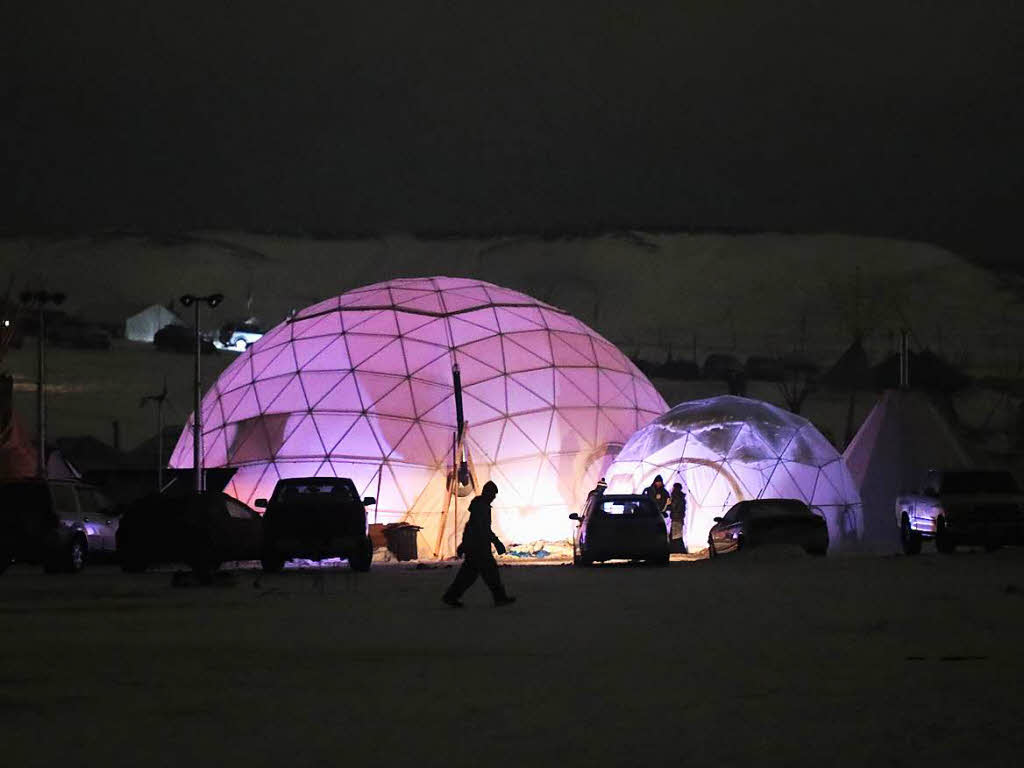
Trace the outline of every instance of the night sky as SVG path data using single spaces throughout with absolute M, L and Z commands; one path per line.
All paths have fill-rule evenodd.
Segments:
M 337 235 L 403 231 L 430 234 L 584 233 L 611 229 L 842 232 L 928 240 L 989 264 L 1019 259 L 1017 215 L 1024 197 L 1022 63 L 1024 2 L 948 0 L 924 2 L 686 2 L 372 2 L 124 2 L 8 3 L 0 35 L 3 100 L 0 230 L 7 233 L 63 233 L 115 228 L 174 231 L 201 227 Z

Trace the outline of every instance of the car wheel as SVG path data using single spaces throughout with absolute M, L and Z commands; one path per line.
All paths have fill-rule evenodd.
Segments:
M 240 339 L 235 343 L 235 347 L 238 351 L 243 352 L 248 348 L 248 343 L 245 339 Z
M 936 522 L 935 542 L 937 551 L 944 554 L 951 554 L 955 551 L 956 545 L 952 538 L 946 529 L 946 524 L 944 518 L 940 517 Z
M 359 542 L 356 546 L 356 550 L 348 558 L 350 567 L 353 571 L 360 572 L 369 572 L 372 561 L 372 544 L 367 536 L 363 541 Z
M 900 531 L 900 539 L 903 552 L 907 555 L 916 555 L 920 553 L 921 549 L 921 539 L 920 534 L 912 530 L 910 524 L 908 515 L 904 513 L 901 518 Z
M 652 560 L 652 564 L 659 567 L 664 567 L 669 565 L 670 561 L 670 553 L 666 551 L 665 553 Z
M 82 536 L 74 536 L 66 547 L 54 551 L 44 564 L 44 570 L 48 573 L 77 573 L 84 568 L 87 555 L 87 544 Z

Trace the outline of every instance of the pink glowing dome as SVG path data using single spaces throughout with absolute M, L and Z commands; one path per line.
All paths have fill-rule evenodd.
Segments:
M 649 381 L 620 350 L 570 314 L 520 293 L 477 280 L 438 277 L 394 280 L 357 289 L 304 309 L 270 331 L 223 372 L 203 401 L 203 442 L 205 467 L 238 467 L 227 491 L 246 503 L 269 496 L 279 478 L 306 476 L 352 477 L 362 494 L 378 499 L 370 514 L 380 522 L 408 521 L 421 526 L 420 554 L 446 556 L 454 551 L 469 499 L 461 498 L 442 516 L 451 476 L 456 415 L 452 365 L 457 363 L 461 373 L 466 428 L 466 457 L 475 471 L 476 486 L 493 479 L 501 490 L 494 506 L 495 531 L 509 542 L 558 541 L 572 535 L 568 512 L 575 511 L 628 436 L 668 409 Z M 170 462 L 172 467 L 192 467 L 191 423 L 181 435 Z

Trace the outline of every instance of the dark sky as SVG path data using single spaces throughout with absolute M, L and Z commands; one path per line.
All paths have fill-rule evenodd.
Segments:
M 1022 65 L 1024 2 L 958 0 L 835 2 L 766 1 L 583 2 L 320 2 L 47 0 L 7 4 L 0 36 L 4 93 L 1 230 L 11 233 L 133 228 L 167 231 L 203 227 L 339 234 L 405 231 L 432 233 L 580 232 L 609 229 L 832 231 L 926 239 L 989 263 L 1021 258 L 1017 220 L 1024 195 Z

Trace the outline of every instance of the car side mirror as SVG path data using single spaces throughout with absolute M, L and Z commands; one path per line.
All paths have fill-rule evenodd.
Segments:
M 714 517 L 713 520 L 715 523 L 719 523 L 722 522 L 723 518 L 721 517 Z
M 263 498 L 260 498 L 255 500 L 254 505 L 257 508 L 265 508 L 269 505 L 267 499 Z
M 363 506 L 376 506 L 376 498 L 367 496 L 363 500 Z
M 570 520 L 579 521 L 581 519 L 578 513 L 572 513 L 568 516 Z

